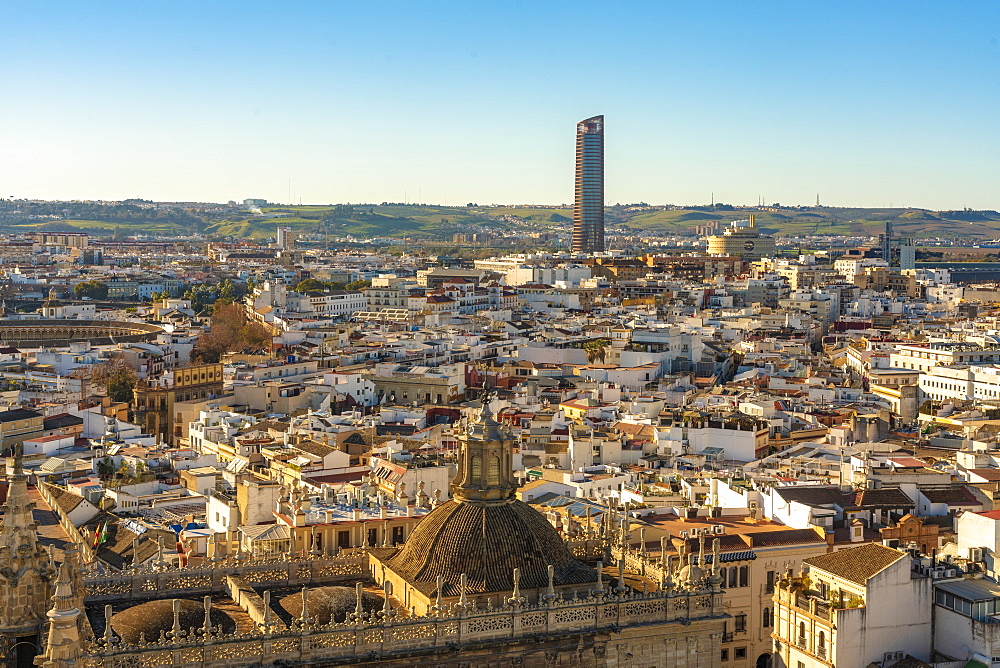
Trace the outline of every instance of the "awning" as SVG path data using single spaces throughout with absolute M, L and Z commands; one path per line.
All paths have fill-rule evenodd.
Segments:
M 756 560 L 756 554 L 751 550 L 745 551 L 729 552 L 718 555 L 720 564 L 739 561 Z M 713 563 L 713 554 L 705 554 L 705 561 L 707 565 Z M 692 555 L 692 563 L 697 566 L 699 559 L 699 555 Z

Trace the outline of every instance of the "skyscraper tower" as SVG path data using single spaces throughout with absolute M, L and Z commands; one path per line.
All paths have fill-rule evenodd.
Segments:
M 604 226 L 604 115 L 599 115 L 577 123 L 574 219 L 572 250 L 576 252 L 592 252 L 605 250 Z

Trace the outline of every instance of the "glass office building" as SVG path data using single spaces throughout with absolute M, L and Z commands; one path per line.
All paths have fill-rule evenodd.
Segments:
M 579 252 L 605 251 L 604 225 L 604 115 L 586 119 L 577 124 L 574 219 L 572 250 Z

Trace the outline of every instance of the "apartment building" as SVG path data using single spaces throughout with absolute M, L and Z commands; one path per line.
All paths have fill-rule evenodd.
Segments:
M 774 668 L 827 668 L 831 666 L 850 666 L 887 665 L 908 655 L 923 661 L 931 660 L 932 630 L 931 616 L 933 598 L 932 579 L 915 574 L 909 554 L 877 542 L 805 559 L 807 570 L 798 575 L 788 573 L 779 581 L 774 598 Z

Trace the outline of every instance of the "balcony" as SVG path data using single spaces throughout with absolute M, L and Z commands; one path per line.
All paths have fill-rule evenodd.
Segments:
M 789 580 L 783 580 L 779 582 L 777 588 L 781 602 L 827 621 L 833 621 L 833 610 L 840 610 L 865 607 L 862 598 L 835 593 L 828 596 L 808 588 L 809 584 L 808 579 L 793 578 Z

